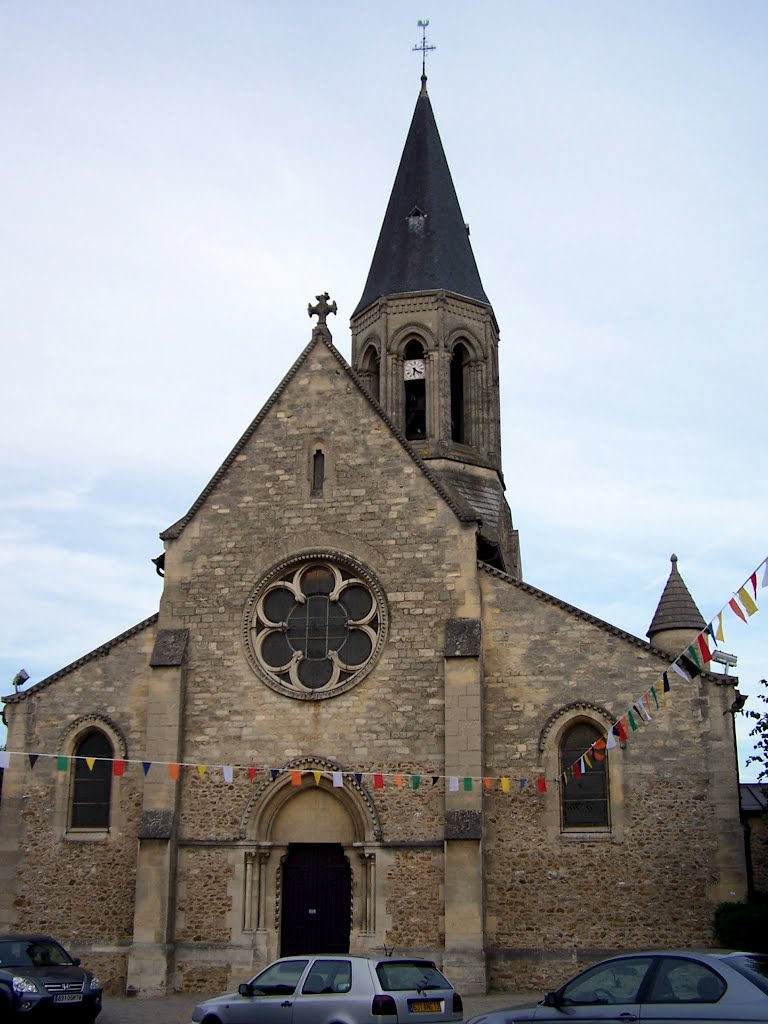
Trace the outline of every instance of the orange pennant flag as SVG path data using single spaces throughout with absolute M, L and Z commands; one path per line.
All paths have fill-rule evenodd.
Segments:
M 735 598 L 729 599 L 729 606 L 732 610 L 742 621 L 746 622 L 747 620 L 745 615 Z
M 176 780 L 179 778 L 180 769 L 180 765 L 177 763 L 173 763 L 168 765 L 168 773 L 171 779 Z
M 403 784 L 403 776 L 400 774 L 394 774 L 393 778 L 395 784 L 400 788 Z
M 301 780 L 302 772 L 299 770 L 291 770 L 290 774 L 291 776 L 291 786 L 301 786 Z
M 483 783 L 486 791 L 490 791 L 492 787 L 492 781 L 490 777 L 483 777 Z

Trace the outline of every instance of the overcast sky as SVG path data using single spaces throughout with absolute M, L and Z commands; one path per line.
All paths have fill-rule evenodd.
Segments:
M 38 681 L 156 611 L 161 585 L 150 560 L 163 550 L 157 534 L 184 514 L 310 338 L 307 301 L 327 289 L 340 308 L 330 325 L 338 348 L 349 358 L 348 320 L 362 290 L 419 88 L 418 18 L 430 18 L 429 92 L 485 288 L 500 324 L 504 472 L 528 582 L 644 638 L 668 574 L 671 552 L 705 619 L 711 619 L 766 555 L 766 353 L 768 6 L 763 0 L 614 0 L 385 3 L 230 0 L 0 0 L 0 186 L 3 244 L 0 250 L 3 439 L 0 456 L 0 693 L 22 666 Z M 745 626 L 727 616 L 725 648 L 738 654 L 741 685 L 756 710 L 768 638 L 768 606 Z M 748 721 L 740 721 L 740 753 L 746 757 Z

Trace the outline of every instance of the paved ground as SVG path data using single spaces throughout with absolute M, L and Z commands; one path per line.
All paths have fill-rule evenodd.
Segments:
M 98 1019 L 98 1024 L 189 1024 L 194 1006 L 205 997 L 186 995 L 177 995 L 158 1000 L 150 999 L 105 997 L 103 1010 Z M 493 993 L 486 996 L 468 996 L 464 998 L 464 1016 L 465 1020 L 484 1011 L 500 1007 L 516 1005 L 540 999 L 543 993 L 514 994 Z

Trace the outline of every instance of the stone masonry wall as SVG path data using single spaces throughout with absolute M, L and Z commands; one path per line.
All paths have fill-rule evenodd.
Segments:
M 421 790 L 398 789 L 389 778 L 385 790 L 375 791 L 370 774 L 363 782 L 376 806 L 385 842 L 443 841 L 442 786 L 431 790 L 431 776 L 444 774 L 443 642 L 445 621 L 477 603 L 474 526 L 462 523 L 341 369 L 335 356 L 321 343 L 316 345 L 178 540 L 168 542 L 161 626 L 190 629 L 186 683 L 184 760 L 193 762 L 258 767 L 259 776 L 300 756 L 327 759 L 349 772 L 413 772 L 425 776 Z M 385 594 L 389 613 L 388 638 L 378 663 L 358 686 L 327 700 L 296 700 L 272 690 L 250 669 L 242 643 L 243 610 L 252 589 L 276 561 L 306 551 L 338 551 L 357 559 L 378 578 Z M 238 770 L 231 788 L 186 771 L 181 782 L 180 824 L 183 841 L 218 839 L 229 845 L 237 835 L 254 785 Z M 392 902 L 391 934 L 406 930 L 411 945 L 435 950 L 443 925 L 438 901 L 442 864 L 431 855 L 403 853 L 429 899 L 418 916 Z M 190 882 L 191 859 L 184 857 L 179 867 L 179 888 L 184 894 L 184 921 L 208 914 L 206 888 L 197 894 Z M 319 447 L 325 454 L 326 478 L 321 496 L 310 494 L 312 453 Z M 225 922 L 222 913 L 207 926 L 218 935 Z M 394 872 L 391 885 L 409 885 L 407 874 Z M 239 939 L 235 923 L 231 941 Z
M 137 837 L 143 775 L 140 765 L 127 765 L 124 777 L 112 779 L 112 812 L 109 833 L 67 832 L 71 772 L 58 772 L 55 758 L 41 756 L 32 769 L 25 760 L 20 778 L 21 812 L 16 820 L 3 825 L 14 830 L 19 852 L 12 917 L 2 926 L 20 930 L 37 930 L 53 934 L 96 971 L 108 991 L 124 991 L 126 950 L 132 939 Z M 124 639 L 103 654 L 42 687 L 29 690 L 21 701 L 11 707 L 12 725 L 9 737 L 29 751 L 51 754 L 62 753 L 73 726 L 109 723 L 124 739 L 127 758 L 142 758 L 146 675 L 155 632 L 152 625 Z
M 496 793 L 486 801 L 486 849 L 488 929 L 492 988 L 538 988 L 557 984 L 579 967 L 621 948 L 710 945 L 715 886 L 724 882 L 718 867 L 722 832 L 737 832 L 733 819 L 723 820 L 716 811 L 718 779 L 731 765 L 722 719 L 731 688 L 704 682 L 685 684 L 675 675 L 670 695 L 652 721 L 639 727 L 623 749 L 609 753 L 612 806 L 612 831 L 592 834 L 560 832 L 558 789 L 552 779 L 560 710 L 581 701 L 587 706 L 581 712 L 602 727 L 615 720 L 658 679 L 668 660 L 538 595 L 486 573 L 483 581 L 486 615 L 485 659 L 486 681 L 485 704 L 486 756 L 489 774 L 534 779 L 547 774 L 547 793 L 541 794 L 531 785 L 506 797 Z M 744 875 L 726 881 L 737 891 Z M 713 763 L 718 749 L 725 764 Z M 589 706 L 606 709 L 606 719 Z

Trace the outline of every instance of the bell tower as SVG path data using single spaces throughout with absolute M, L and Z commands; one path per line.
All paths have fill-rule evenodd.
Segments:
M 462 506 L 478 514 L 478 557 L 517 578 L 521 578 L 519 544 L 504 494 L 501 455 L 498 345 L 499 333 L 495 315 L 483 288 L 427 92 L 426 75 L 422 74 L 420 91 L 363 293 L 351 319 L 352 365 L 368 389 L 413 448 Z

